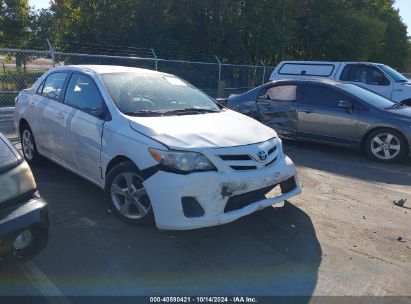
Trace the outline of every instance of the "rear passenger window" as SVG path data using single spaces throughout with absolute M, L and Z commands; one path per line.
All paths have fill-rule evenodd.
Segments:
M 261 95 L 258 97 L 261 99 L 268 99 L 276 101 L 282 101 L 291 102 L 296 101 L 297 86 L 295 85 L 282 85 L 280 86 L 274 86 L 269 88 L 265 91 L 263 91 Z
M 61 72 L 57 73 L 54 73 L 48 76 L 44 82 L 39 88 L 38 93 L 46 97 L 54 99 L 59 100 L 63 97 L 61 96 L 65 80 L 67 76 L 67 73 Z
M 304 86 L 302 102 L 304 104 L 316 105 L 323 106 L 334 107 L 338 107 L 339 101 L 351 101 L 351 98 L 339 92 L 326 87 L 318 86 L 313 86 L 308 85 Z
M 73 74 L 70 79 L 67 89 L 65 97 L 65 103 L 94 116 L 100 116 L 104 108 L 104 102 L 98 89 L 94 81 L 89 77 L 84 75 L 78 74 Z

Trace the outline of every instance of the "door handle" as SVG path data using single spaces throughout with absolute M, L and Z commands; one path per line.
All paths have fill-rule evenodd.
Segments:
M 30 107 L 34 107 L 35 106 L 35 102 L 34 101 L 30 101 L 29 105 L 30 103 Z
M 310 109 L 300 109 L 300 111 L 304 113 L 309 114 L 314 112 L 314 110 Z
M 57 120 L 58 119 L 64 119 L 64 115 L 60 112 L 56 113 Z

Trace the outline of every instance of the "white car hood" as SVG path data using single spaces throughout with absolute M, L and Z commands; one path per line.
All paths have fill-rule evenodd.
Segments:
M 191 115 L 148 117 L 133 117 L 127 116 L 130 122 L 131 128 L 164 144 L 171 148 L 182 149 L 205 148 L 214 148 L 227 147 L 252 144 L 265 141 L 277 136 L 276 132 L 272 129 L 249 117 L 231 110 L 224 110 L 217 113 L 211 113 Z

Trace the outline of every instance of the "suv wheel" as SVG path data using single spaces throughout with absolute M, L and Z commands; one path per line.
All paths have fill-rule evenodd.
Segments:
M 365 149 L 368 155 L 372 158 L 379 161 L 388 162 L 393 162 L 398 161 L 407 156 L 408 150 L 407 142 L 403 135 L 399 132 L 393 129 L 383 128 L 384 129 L 379 129 L 370 133 L 365 142 Z
M 144 179 L 139 175 L 139 171 L 135 165 L 131 162 L 123 162 L 114 167 L 109 173 L 107 177 L 105 189 L 106 197 L 114 214 L 123 221 L 132 225 L 138 225 L 150 223 L 153 221 L 154 216 L 151 203 L 143 184 Z
M 34 137 L 31 130 L 29 126 L 25 125 L 22 128 L 20 136 L 21 144 L 24 157 L 28 163 L 33 164 L 34 164 L 39 162 L 41 157 L 38 153 Z

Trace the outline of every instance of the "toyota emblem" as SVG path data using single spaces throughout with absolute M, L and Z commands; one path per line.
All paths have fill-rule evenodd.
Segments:
M 259 151 L 257 154 L 259 160 L 263 162 L 264 161 L 267 159 L 267 153 L 264 151 Z

